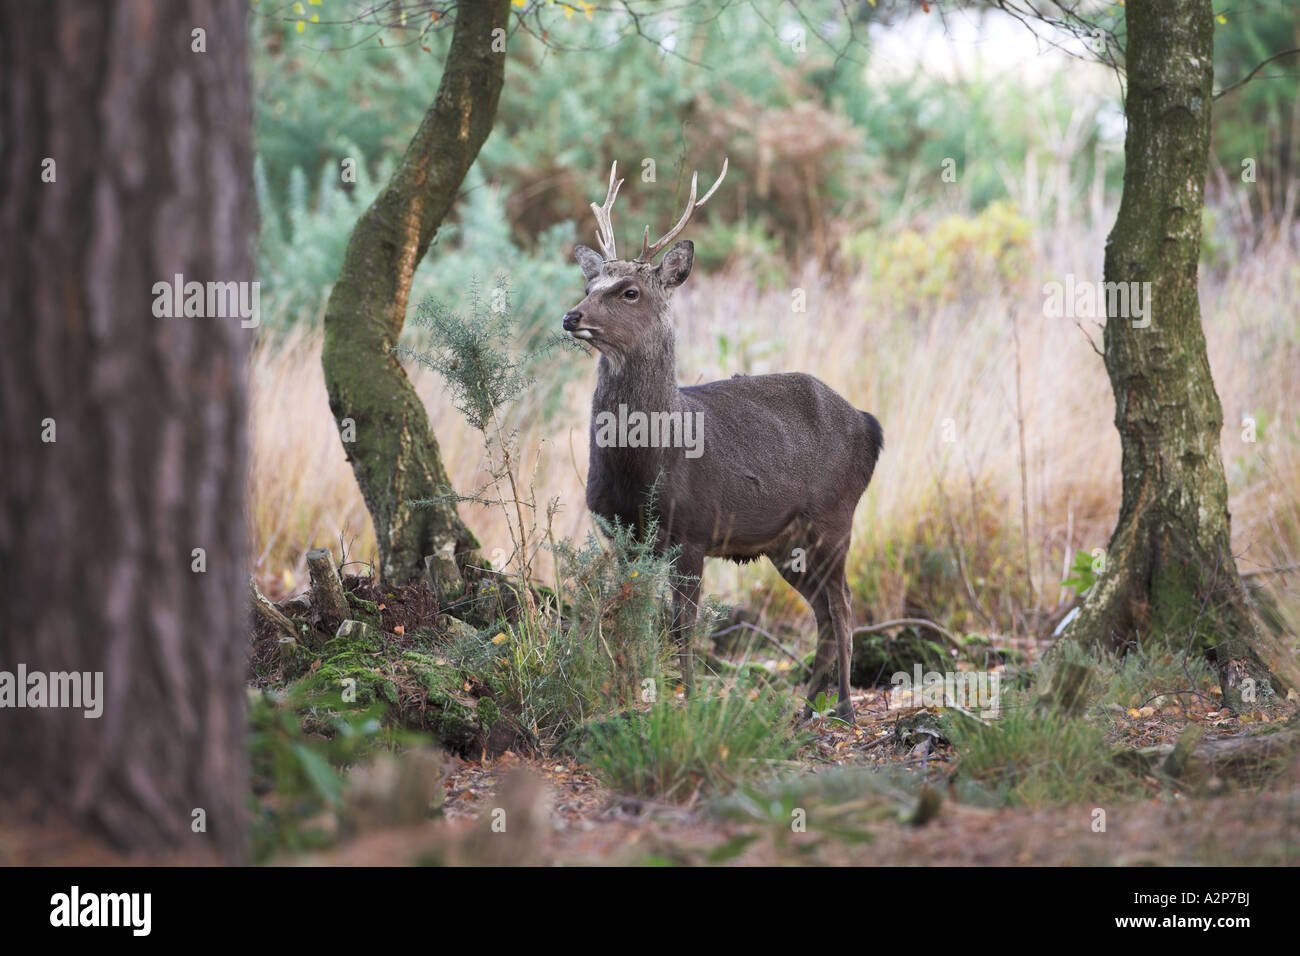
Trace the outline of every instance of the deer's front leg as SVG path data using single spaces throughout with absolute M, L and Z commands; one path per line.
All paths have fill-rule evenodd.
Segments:
M 682 677 L 687 698 L 695 697 L 695 685 L 693 671 L 693 634 L 701 591 L 701 582 L 703 567 L 703 554 L 699 550 L 683 549 L 674 563 L 673 576 L 673 613 L 672 636 L 677 646 Z

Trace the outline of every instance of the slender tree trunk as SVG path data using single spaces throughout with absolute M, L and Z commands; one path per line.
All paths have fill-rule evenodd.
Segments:
M 438 92 L 393 178 L 353 228 L 341 273 L 327 304 L 322 358 L 331 407 L 359 485 L 377 530 L 382 577 L 402 583 L 422 576 L 423 558 L 450 544 L 459 552 L 478 546 L 453 504 L 414 508 L 408 502 L 442 494 L 449 483 L 425 409 L 401 365 L 388 351 L 398 342 L 405 319 L 413 275 L 455 199 L 465 175 L 491 131 L 503 83 L 509 0 L 477 0 L 458 4 L 451 47 Z
M 1111 647 L 1134 641 L 1192 641 L 1195 648 L 1213 648 L 1226 700 L 1236 710 L 1272 695 L 1268 671 L 1252 646 L 1255 624 L 1230 548 L 1228 497 L 1220 450 L 1222 408 L 1212 380 L 1201 323 L 1197 283 L 1204 187 L 1208 158 L 1213 67 L 1213 13 L 1210 0 L 1134 0 L 1125 7 L 1128 26 L 1125 173 L 1121 208 L 1107 244 L 1104 265 L 1106 283 L 1149 283 L 1148 316 L 1109 314 L 1105 332 L 1105 362 L 1116 401 L 1116 424 L 1122 443 L 1122 507 L 1108 550 L 1107 566 L 1066 639 Z
M 0 417 L 6 444 L 0 495 L 0 578 L 4 583 L 0 670 L 102 672 L 101 717 L 87 718 L 83 708 L 0 709 L 0 804 L 32 822 L 41 815 L 109 837 L 119 848 L 243 860 L 247 790 L 244 713 L 247 628 L 245 369 L 252 331 L 235 318 L 157 317 L 154 283 L 252 280 L 255 225 L 245 4 L 241 1 L 69 3 L 0 4 L 0 169 L 7 185 L 0 195 L 0 228 L 8 239 L 0 268 Z

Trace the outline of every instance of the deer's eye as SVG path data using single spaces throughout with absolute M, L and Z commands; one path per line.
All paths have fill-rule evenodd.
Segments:
M 639 291 L 634 288 L 629 288 L 623 292 L 623 298 L 629 301 L 636 301 L 639 297 Z

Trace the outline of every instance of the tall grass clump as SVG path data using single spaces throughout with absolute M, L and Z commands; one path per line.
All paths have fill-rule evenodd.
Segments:
M 770 774 L 781 761 L 790 759 L 804 742 L 793 733 L 794 697 L 763 684 L 742 682 L 708 688 L 692 700 L 658 699 L 646 709 L 627 712 L 587 727 L 582 756 L 606 786 L 627 794 L 682 803 L 693 802 L 697 796 L 722 795 Z
M 1012 700 L 1004 703 L 1003 716 L 990 724 L 955 715 L 948 723 L 949 737 L 960 756 L 959 774 L 989 787 L 999 802 L 1013 806 L 1036 806 L 1065 803 L 1090 802 L 1136 794 L 1140 783 L 1115 761 L 1103 728 L 1080 717 L 1068 716 L 1057 711 L 1035 709 L 1022 695 L 1010 695 Z
M 465 670 L 486 676 L 494 691 L 538 744 L 555 744 L 587 720 L 611 710 L 634 706 L 655 696 L 668 677 L 670 660 L 669 561 L 653 551 L 653 537 L 639 539 L 629 528 L 619 525 L 609 528 L 608 541 L 591 534 L 580 547 L 563 540 L 554 546 L 559 559 L 561 589 L 555 602 L 540 605 L 534 625 L 507 624 L 458 641 L 450 651 Z

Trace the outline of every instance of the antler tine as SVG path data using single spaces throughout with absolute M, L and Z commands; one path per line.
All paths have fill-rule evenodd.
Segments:
M 697 201 L 698 171 L 694 172 L 692 178 L 690 196 L 682 217 L 672 229 L 652 245 L 649 241 L 649 225 L 645 227 L 641 253 L 637 259 L 641 261 L 650 261 L 684 229 L 696 210 L 702 207 L 719 188 L 728 170 L 728 159 L 724 156 L 724 162 L 719 177 L 705 195 Z
M 613 205 L 623 181 L 622 179 L 615 181 L 617 166 L 616 160 L 611 167 L 609 185 L 603 208 L 591 202 L 591 207 L 596 217 L 597 223 L 597 236 L 601 249 L 602 254 L 608 262 L 617 259 L 616 245 L 611 220 L 611 214 Z

